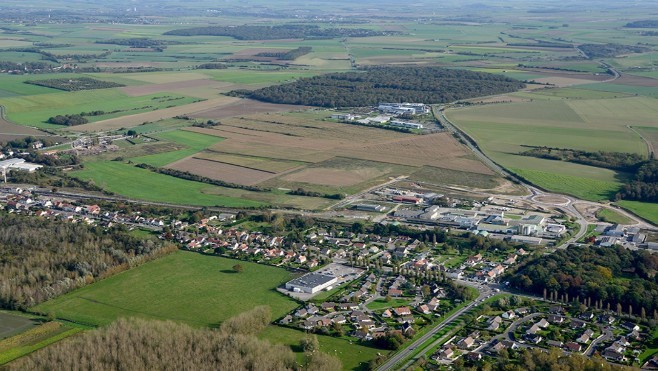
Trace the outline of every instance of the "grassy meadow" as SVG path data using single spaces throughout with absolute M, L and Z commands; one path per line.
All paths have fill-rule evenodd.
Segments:
M 226 196 L 223 188 L 155 173 L 145 169 L 138 168 L 132 165 L 117 161 L 97 161 L 95 162 L 86 162 L 83 170 L 74 172 L 70 175 L 87 180 L 92 180 L 96 184 L 113 193 L 131 198 L 157 202 L 203 206 L 246 207 L 264 207 L 265 203 L 248 199 L 242 198 L 240 192 L 234 196 Z
M 296 302 L 275 290 L 277 286 L 293 278 L 293 274 L 283 269 L 191 252 L 180 251 L 95 283 L 32 308 L 33 311 L 55 314 L 59 318 L 90 325 L 105 325 L 121 317 L 136 317 L 179 321 L 194 326 L 214 326 L 231 317 L 259 305 L 271 306 L 273 318 L 280 317 L 297 306 Z M 231 267 L 239 263 L 244 267 L 243 273 L 235 273 Z

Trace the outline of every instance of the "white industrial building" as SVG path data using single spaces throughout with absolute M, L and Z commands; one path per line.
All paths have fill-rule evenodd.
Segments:
M 394 120 L 389 123 L 390 126 L 405 128 L 411 129 L 415 129 L 419 130 L 425 128 L 422 124 L 404 121 L 396 120 Z
M 288 282 L 285 286 L 287 290 L 295 292 L 314 293 L 318 292 L 324 289 L 330 289 L 337 281 L 337 277 L 329 274 L 313 273 L 309 273 Z
M 6 183 L 6 176 L 8 171 L 15 170 L 31 172 L 37 171 L 36 170 L 43 167 L 42 165 L 34 164 L 26 162 L 24 159 L 16 158 L 13 158 L 1 161 L 0 162 L 0 170 Z

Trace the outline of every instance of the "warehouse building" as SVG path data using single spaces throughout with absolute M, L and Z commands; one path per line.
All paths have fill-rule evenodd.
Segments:
M 318 292 L 324 289 L 329 289 L 337 282 L 337 278 L 333 275 L 316 273 L 309 273 L 288 282 L 285 286 L 287 290 L 295 292 L 314 293 Z

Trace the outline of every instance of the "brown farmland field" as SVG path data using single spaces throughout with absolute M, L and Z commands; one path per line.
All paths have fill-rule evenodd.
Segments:
M 275 104 L 246 99 L 242 99 L 238 101 L 234 101 L 229 104 L 223 105 L 205 110 L 195 112 L 190 115 L 190 117 L 208 119 L 222 119 L 235 116 L 244 115 L 249 115 L 270 112 L 279 112 L 304 109 L 309 108 L 304 106 L 280 104 Z M 237 89 L 241 87 L 237 85 L 235 85 L 230 88 Z
M 3 117 L 3 109 L 4 108 L 0 107 L 0 143 L 5 143 L 17 139 L 26 138 L 24 137 L 32 136 L 37 138 L 42 137 L 50 137 L 59 141 L 63 141 L 63 138 L 52 136 L 44 132 L 37 129 L 21 125 L 16 124 L 6 120 Z
M 610 83 L 625 85 L 637 86 L 648 87 L 658 87 L 658 79 L 644 77 L 625 74 L 618 79 Z
M 380 177 L 385 175 L 389 172 L 376 168 L 337 169 L 318 167 L 313 167 L 289 174 L 281 178 L 282 180 L 294 182 L 333 186 L 350 186 L 365 182 L 371 179 Z
M 253 185 L 259 183 L 276 176 L 276 174 L 224 163 L 191 157 L 175 162 L 166 167 L 169 168 L 188 172 L 209 178 L 242 185 Z
M 313 185 L 312 189 L 330 191 L 333 187 L 343 191 L 350 192 L 397 175 L 410 174 L 425 166 L 493 176 L 491 170 L 474 158 L 467 149 L 446 133 L 418 135 L 340 123 L 325 120 L 331 112 L 314 110 L 294 113 L 259 114 L 229 118 L 222 121 L 221 125 L 210 128 L 187 128 L 186 130 L 226 138 L 205 151 L 193 156 L 198 160 L 211 160 L 237 167 L 232 169 L 235 175 L 221 175 L 221 179 L 227 181 L 229 176 L 236 176 L 241 184 L 253 184 L 259 179 L 267 179 L 263 185 L 288 188 Z M 175 165 L 179 169 L 217 178 L 201 167 L 199 162 L 186 161 Z M 269 177 L 252 171 L 271 172 Z
M 194 155 L 194 158 L 229 164 L 262 171 L 274 173 L 278 173 L 291 170 L 304 165 L 304 163 L 297 161 L 275 160 L 267 158 L 252 156 L 245 156 L 235 155 L 211 151 L 205 151 Z
M 122 128 L 127 128 L 136 126 L 146 122 L 152 122 L 170 118 L 181 115 L 186 115 L 209 109 L 228 105 L 239 100 L 239 98 L 225 97 L 226 96 L 190 104 L 148 112 L 114 118 L 77 126 L 71 127 L 70 130 L 80 132 L 90 132 L 114 130 Z

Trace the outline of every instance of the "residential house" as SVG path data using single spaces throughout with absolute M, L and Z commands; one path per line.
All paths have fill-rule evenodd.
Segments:
M 569 342 L 564 345 L 565 349 L 566 349 L 572 352 L 581 352 L 582 348 L 583 347 L 579 344 L 574 342 Z

